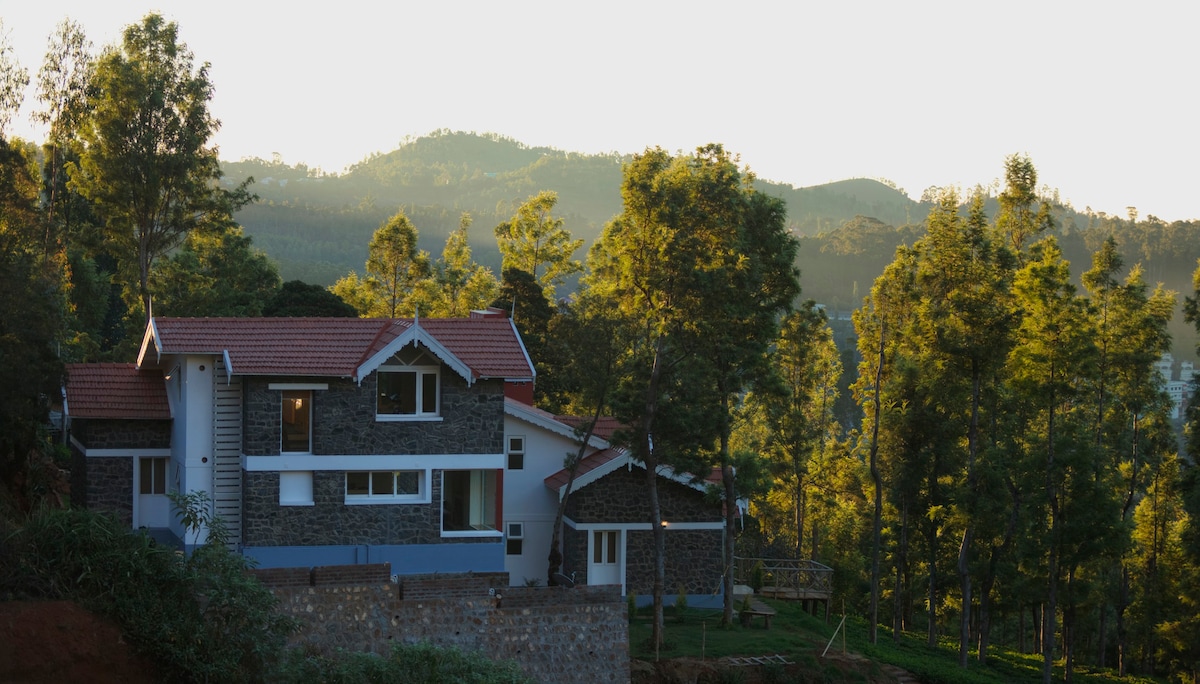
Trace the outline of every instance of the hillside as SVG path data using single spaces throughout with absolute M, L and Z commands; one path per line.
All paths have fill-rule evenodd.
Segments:
M 628 158 L 617 155 L 587 155 L 526 145 L 500 136 L 442 131 L 406 142 L 393 152 L 371 156 L 342 175 L 321 174 L 302 165 L 291 167 L 278 161 L 250 160 L 222 163 L 229 183 L 252 176 L 261 201 L 242 210 L 236 217 L 257 244 L 280 263 L 283 277 L 327 284 L 351 270 L 362 268 L 369 239 L 376 228 L 401 206 L 420 230 L 420 247 L 438 254 L 448 232 L 457 226 L 462 211 L 474 218 L 472 246 L 477 260 L 496 268 L 500 262 L 491 228 L 510 217 L 517 205 L 543 189 L 559 193 L 558 215 L 564 218 L 567 229 L 590 245 L 611 218 L 621 211 L 621 167 Z M 871 216 L 891 225 L 901 225 L 924 215 L 924 209 L 900 192 L 878 181 L 857 179 L 804 189 L 760 179 L 756 187 L 787 202 L 791 229 L 798 235 L 812 235 L 833 229 L 857 215 Z

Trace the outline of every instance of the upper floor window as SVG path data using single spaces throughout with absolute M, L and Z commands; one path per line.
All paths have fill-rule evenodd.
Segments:
M 280 393 L 282 397 L 281 404 L 281 452 L 288 453 L 311 453 L 312 401 L 312 392 L 308 390 L 285 390 Z
M 435 418 L 440 414 L 440 368 L 436 361 L 424 353 L 410 349 L 406 349 L 394 356 L 389 362 L 378 369 L 377 417 L 383 419 Z
M 507 439 L 508 444 L 507 455 L 507 470 L 523 470 L 525 451 L 525 438 L 522 436 L 509 436 Z

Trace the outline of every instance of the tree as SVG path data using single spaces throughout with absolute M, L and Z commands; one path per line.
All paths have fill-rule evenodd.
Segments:
M 276 266 L 265 253 L 252 247 L 252 240 L 238 227 L 232 227 L 219 233 L 190 233 L 177 253 L 158 265 L 156 272 L 158 309 L 164 315 L 207 317 L 234 316 L 261 316 L 266 305 L 279 289 L 280 279 Z
M 589 256 L 590 275 L 585 278 L 585 286 L 631 322 L 638 331 L 622 361 L 620 381 L 614 391 L 614 416 L 628 426 L 631 451 L 645 465 L 651 529 L 655 546 L 652 641 L 657 648 L 663 641 L 663 612 L 665 536 L 657 490 L 657 468 L 663 455 L 673 455 L 671 445 L 684 451 L 700 442 L 712 443 L 711 427 L 688 435 L 670 430 L 686 421 L 681 416 L 672 421 L 666 415 L 686 396 L 698 396 L 701 384 L 687 364 L 695 355 L 694 321 L 703 314 L 701 274 L 724 266 L 717 248 L 727 248 L 717 236 L 717 227 L 703 220 L 690 192 L 693 168 L 689 158 L 674 158 L 659 147 L 635 156 L 625 167 L 622 187 L 624 211 L 610 222 Z M 677 390 L 686 385 L 693 385 L 681 393 Z
M 558 200 L 557 192 L 543 191 L 525 201 L 510 220 L 496 226 L 495 233 L 502 258 L 502 269 L 516 268 L 532 274 L 549 300 L 554 298 L 556 288 L 569 276 L 582 271 L 582 263 L 570 258 L 583 244 L 583 239 L 573 240 L 570 232 L 563 228 L 563 219 L 554 217 L 550 214 Z
M 464 213 L 460 218 L 459 228 L 449 234 L 442 255 L 433 265 L 431 277 L 418 284 L 415 289 L 414 298 L 422 314 L 432 317 L 466 317 L 473 310 L 485 308 L 495 300 L 499 291 L 499 284 L 491 270 L 473 261 L 467 234 L 472 221 L 469 214 Z
M 0 138 L 5 138 L 5 130 L 10 122 L 13 115 L 19 110 L 24 98 L 24 90 L 29 81 L 28 71 L 20 65 L 16 58 L 6 30 L 2 21 L 0 21 Z
M 65 18 L 52 34 L 45 58 L 37 77 L 37 96 L 45 108 L 33 114 L 34 120 L 49 126 L 45 148 L 46 156 L 44 180 L 46 188 L 44 199 L 48 218 L 47 252 L 52 241 L 50 230 L 54 226 L 61 192 L 66 191 L 64 165 L 69 160 L 78 162 L 78 134 L 80 126 L 86 115 L 87 87 L 92 75 L 91 46 L 80 25 Z M 62 222 L 69 228 L 70 216 Z
M 794 534 L 793 550 L 796 558 L 805 558 L 804 544 L 809 491 L 822 475 L 817 472 L 827 445 L 832 441 L 839 429 L 832 410 L 838 392 L 837 381 L 841 374 L 841 361 L 823 310 L 810 300 L 782 319 L 779 334 L 770 357 L 780 383 L 777 387 L 766 386 L 752 392 L 747 399 L 747 406 L 761 413 L 766 429 L 763 447 L 769 460 L 768 467 L 777 487 L 787 491 L 791 510 L 789 518 Z
M 1005 172 L 1006 186 L 998 198 L 1000 210 L 997 220 L 997 228 L 1002 236 L 1007 238 L 1009 248 L 1021 258 L 1030 241 L 1050 228 L 1053 224 L 1049 203 L 1037 201 L 1037 171 L 1029 157 L 1020 155 L 1012 155 L 1005 159 Z
M 1014 389 L 1024 398 L 1030 419 L 1025 438 L 1030 460 L 1027 466 L 1030 472 L 1041 471 L 1044 475 L 1038 508 L 1045 514 L 1046 595 L 1042 629 L 1043 681 L 1049 684 L 1052 675 L 1060 584 L 1070 545 L 1079 543 L 1068 532 L 1098 536 L 1106 511 L 1092 508 L 1088 522 L 1094 527 L 1090 531 L 1068 527 L 1074 520 L 1074 505 L 1086 497 L 1073 498 L 1073 488 L 1092 476 L 1094 470 L 1080 464 L 1095 456 L 1091 440 L 1080 439 L 1081 410 L 1077 401 L 1086 380 L 1091 377 L 1094 358 L 1093 333 L 1089 325 L 1085 302 L 1077 296 L 1070 280 L 1069 268 L 1052 236 L 1032 246 L 1027 264 L 1015 274 L 1014 288 L 1017 304 L 1026 312 L 1016 333 L 1015 345 L 1009 356 Z
M 284 282 L 281 287 L 264 305 L 262 315 L 270 317 L 357 317 L 358 311 L 326 288 L 319 285 L 305 283 L 299 280 Z
M 208 77 L 208 63 L 194 69 L 192 53 L 178 39 L 178 26 L 153 13 L 125 29 L 121 44 L 106 48 L 96 62 L 88 98 L 88 115 L 80 131 L 85 144 L 79 163 L 69 170 L 72 186 L 95 205 L 105 223 L 108 236 L 121 260 L 130 308 L 140 305 L 147 317 L 151 310 L 151 275 L 155 261 L 184 240 L 194 230 L 222 228 L 229 224 L 233 212 L 253 199 L 246 188 L 251 179 L 232 190 L 221 189 L 218 182 L 222 176 L 216 150 L 207 143 L 220 125 L 207 110 L 213 89 Z
M 417 249 L 417 229 L 403 211 L 398 211 L 376 230 L 368 246 L 368 257 L 365 267 L 366 276 L 361 279 L 353 272 L 341 279 L 330 288 L 333 293 L 356 308 L 362 317 L 385 317 L 410 316 L 415 313 L 414 291 L 422 280 L 428 277 L 431 271 L 428 254 Z
M 31 459 L 43 451 L 42 429 L 47 425 L 50 402 L 60 389 L 62 362 L 57 354 L 64 307 L 63 303 L 61 270 L 38 256 L 40 224 L 36 208 L 36 184 L 26 150 L 0 139 L 0 293 L 0 423 L 0 485 L 11 491 L 25 510 L 32 505 L 29 476 Z

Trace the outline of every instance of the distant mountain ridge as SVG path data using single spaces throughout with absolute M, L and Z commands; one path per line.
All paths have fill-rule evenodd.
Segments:
M 471 240 L 476 259 L 498 270 L 499 256 L 492 233 L 494 226 L 508 219 L 520 203 L 543 189 L 559 194 L 557 213 L 571 233 L 592 245 L 607 222 L 621 211 L 621 170 L 629 155 L 606 154 L 590 155 L 526 145 L 501 135 L 442 131 L 406 141 L 395 151 L 373 155 L 339 175 L 324 174 L 303 165 L 289 166 L 280 162 L 255 159 L 221 163 L 230 183 L 252 176 L 261 201 L 242 210 L 236 217 L 260 248 L 279 262 L 284 278 L 327 284 L 353 269 L 361 270 L 372 232 L 401 207 L 420 230 L 420 247 L 436 254 L 464 211 L 474 217 Z M 894 226 L 921 220 L 927 210 L 893 187 L 875 180 L 857 179 L 804 188 L 758 179 L 756 187 L 787 202 L 790 229 L 798 235 L 813 235 L 831 230 L 857 215 L 867 215 Z

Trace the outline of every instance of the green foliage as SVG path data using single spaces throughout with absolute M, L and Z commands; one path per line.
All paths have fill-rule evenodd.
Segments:
M 677 593 L 674 605 L 676 613 L 676 617 L 679 622 L 683 622 L 686 615 L 688 606 L 687 591 L 686 587 L 681 584 L 677 588 Z
M 332 656 L 307 655 L 301 651 L 292 651 L 272 680 L 280 684 L 319 682 L 331 684 L 356 684 L 362 682 L 442 682 L 460 684 L 523 684 L 530 681 L 513 662 L 491 660 L 478 653 L 420 643 L 411 645 L 395 644 L 387 657 L 366 653 L 340 652 Z
M 631 622 L 636 618 L 638 613 L 637 597 L 634 593 L 629 593 L 626 600 L 627 606 L 627 614 L 628 618 Z
M 355 309 L 325 287 L 296 280 L 285 282 L 264 306 L 262 315 L 270 317 L 355 317 L 359 314 Z
M 145 534 L 132 534 L 111 518 L 79 510 L 41 510 L 3 540 L 3 551 L 0 555 L 0 593 L 5 596 L 73 600 L 118 623 L 127 642 L 152 661 L 163 681 L 260 681 L 267 675 L 283 648 L 293 623 L 277 612 L 274 596 L 245 572 L 244 560 L 215 543 L 200 547 L 189 557 L 153 542 Z M 186 519 L 198 524 L 205 515 L 195 508 Z M 196 497 L 192 504 L 207 505 L 203 497 Z
M 131 309 L 140 301 L 143 311 L 150 311 L 151 273 L 154 263 L 193 231 L 225 227 L 231 223 L 231 213 L 252 199 L 243 185 L 225 191 L 218 183 L 222 176 L 215 149 L 207 145 L 220 124 L 207 110 L 213 91 L 206 64 L 195 68 L 192 53 L 178 41 L 178 25 L 152 13 L 125 29 L 120 45 L 109 46 L 95 62 L 88 93 L 87 116 L 79 132 L 85 144 L 79 163 L 70 168 L 71 187 L 90 200 L 103 218 L 114 253 L 119 256 Z
M 233 226 L 216 232 L 193 232 L 188 234 L 181 248 L 155 268 L 155 315 L 203 317 L 240 317 L 261 315 L 267 303 L 279 291 L 280 279 L 276 267 L 263 252 L 252 247 L 251 239 L 245 235 L 240 227 Z
M 563 228 L 563 219 L 554 217 L 550 214 L 558 200 L 557 194 L 550 191 L 543 191 L 522 204 L 510 220 L 497 226 L 495 233 L 503 259 L 503 269 L 516 269 L 532 274 L 541 287 L 546 298 L 554 299 L 556 286 L 561 285 L 567 276 L 582 271 L 582 264 L 570 257 L 583 246 L 583 239 L 573 240 L 570 232 Z

